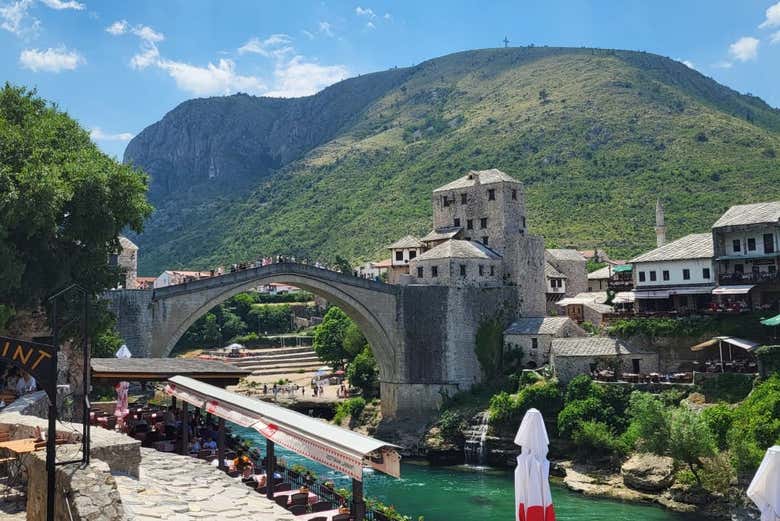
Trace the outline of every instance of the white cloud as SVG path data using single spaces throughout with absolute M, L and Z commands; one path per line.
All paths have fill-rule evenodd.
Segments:
M 775 31 L 770 37 L 770 44 L 775 44 L 780 43 L 780 31 Z
M 144 69 L 157 63 L 160 57 L 159 51 L 155 43 L 151 42 L 143 42 L 141 51 L 133 56 L 130 61 L 130 66 L 135 69 Z
M 391 14 L 388 12 L 386 12 L 383 17 L 386 20 L 391 20 L 392 18 Z
M 143 25 L 135 25 L 131 30 L 134 35 L 138 36 L 141 40 L 154 43 L 159 42 L 164 40 L 164 35 L 161 33 L 156 31 L 150 27 Z
M 359 16 L 365 16 L 371 19 L 375 18 L 377 16 L 371 8 L 362 8 L 361 6 L 357 6 L 355 10 L 356 14 Z
M 307 61 L 301 56 L 295 56 L 289 61 L 278 64 L 274 72 L 274 88 L 263 95 L 274 97 L 295 97 L 311 95 L 326 87 L 343 79 L 349 74 L 348 69 L 342 65 L 323 66 L 315 62 Z
M 369 29 L 375 29 L 376 26 L 375 26 L 373 22 L 369 21 L 368 23 L 367 21 L 366 28 Z
M 105 31 L 115 36 L 124 34 L 128 31 L 129 23 L 125 20 L 114 21 L 110 26 L 106 27 Z
M 291 47 L 292 40 L 290 36 L 286 34 L 273 34 L 264 40 L 254 37 L 247 41 L 243 46 L 238 49 L 238 54 L 244 54 L 248 53 L 257 54 L 268 57 L 279 58 L 294 52 L 292 45 Z
M 45 5 L 53 9 L 58 10 L 64 10 L 68 9 L 79 10 L 85 10 L 85 5 L 74 0 L 41 0 Z
M 63 45 L 56 49 L 50 48 L 44 51 L 36 49 L 26 49 L 21 52 L 19 59 L 21 66 L 34 72 L 52 72 L 56 73 L 66 70 L 73 70 L 87 61 L 78 52 L 67 50 Z
M 319 29 L 319 32 L 326 35 L 326 36 L 333 37 L 334 35 L 331 24 L 325 21 L 320 21 L 318 25 Z
M 736 60 L 744 62 L 757 59 L 759 40 L 753 37 L 742 37 L 729 46 L 729 55 Z
M 681 60 L 681 63 L 692 69 L 696 69 L 696 68 L 693 62 L 688 60 Z
M 315 38 L 314 34 L 307 30 L 301 30 L 301 31 L 309 40 L 313 40 Z
M 205 68 L 181 62 L 163 59 L 158 61 L 156 65 L 167 72 L 175 81 L 179 88 L 198 96 L 231 94 L 237 92 L 244 92 L 254 94 L 259 94 L 265 91 L 267 87 L 260 79 L 252 76 L 243 76 L 235 72 L 235 65 L 233 61 L 228 59 L 220 59 L 216 66 L 210 62 Z
M 717 68 L 728 69 L 732 68 L 733 64 L 732 62 L 728 61 L 721 61 L 714 64 L 713 63 L 713 67 Z
M 766 19 L 759 26 L 759 28 L 767 28 L 780 27 L 780 1 L 766 9 L 765 16 L 766 14 Z
M 131 133 L 125 132 L 121 133 L 117 133 L 113 134 L 104 132 L 100 127 L 93 127 L 90 132 L 90 136 L 93 140 L 98 141 L 128 141 L 135 136 Z
M 33 0 L 17 0 L 10 3 L 0 6 L 0 28 L 10 32 L 20 37 L 31 35 L 35 34 L 40 26 L 40 21 L 28 14 L 28 10 L 33 5 Z

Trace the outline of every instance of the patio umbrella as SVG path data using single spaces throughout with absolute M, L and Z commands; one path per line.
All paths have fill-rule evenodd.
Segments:
M 517 458 L 517 466 L 515 472 L 515 521 L 555 521 L 555 516 L 549 483 L 549 463 L 547 456 L 549 441 L 541 412 L 534 408 L 530 408 L 526 413 L 517 432 L 514 442 L 521 447 L 521 453 Z
M 761 521 L 776 521 L 780 520 L 780 446 L 773 446 L 768 449 L 756 473 L 747 490 L 747 495 L 757 506 L 761 513 Z
M 114 386 L 117 393 L 117 402 L 115 408 L 114 415 L 120 420 L 129 414 L 128 394 L 129 386 L 129 382 L 125 381 L 121 381 Z M 133 357 L 130 351 L 124 343 L 119 349 L 115 355 L 116 358 L 123 359 L 127 359 Z

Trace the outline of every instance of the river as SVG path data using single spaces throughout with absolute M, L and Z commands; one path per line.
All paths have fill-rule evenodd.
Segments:
M 432 467 L 422 463 L 409 462 L 402 463 L 400 480 L 368 470 L 364 472 L 364 491 L 366 497 L 378 499 L 387 505 L 393 505 L 398 512 L 411 516 L 416 521 L 418 516 L 424 516 L 425 521 L 458 521 L 462 520 L 505 521 L 513 519 L 514 502 L 513 489 L 513 475 L 510 471 L 494 469 L 481 469 L 463 466 L 455 467 Z M 603 499 L 590 498 L 570 491 L 562 486 L 553 484 L 552 491 L 557 521 L 696 521 L 706 519 L 702 516 L 683 516 L 655 506 L 632 504 Z M 276 445 L 277 456 L 286 460 L 289 465 L 298 463 L 315 472 L 319 480 L 332 479 L 337 487 L 350 488 L 352 483 L 345 476 L 282 448 Z M 234 432 L 265 452 L 265 439 L 255 431 L 232 425 Z

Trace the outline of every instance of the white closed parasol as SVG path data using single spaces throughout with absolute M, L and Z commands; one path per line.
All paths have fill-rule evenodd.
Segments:
M 549 483 L 549 463 L 547 456 L 549 441 L 542 415 L 537 409 L 531 408 L 526 413 L 522 421 L 516 436 L 514 442 L 521 447 L 521 453 L 517 458 L 517 466 L 515 472 L 515 521 L 555 521 L 555 516 Z
M 123 420 L 129 413 L 128 394 L 129 386 L 129 382 L 125 381 L 121 381 L 114 386 L 117 393 L 117 400 L 114 413 L 118 420 Z M 133 357 L 130 351 L 124 343 L 119 349 L 115 355 L 116 358 L 123 359 L 127 359 Z
M 773 446 L 768 449 L 756 473 L 747 490 L 747 495 L 757 506 L 761 513 L 761 521 L 780 521 L 780 446 Z

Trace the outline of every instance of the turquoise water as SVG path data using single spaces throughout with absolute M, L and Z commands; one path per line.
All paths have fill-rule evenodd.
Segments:
M 492 521 L 512 521 L 514 507 L 513 476 L 510 471 L 477 469 L 466 467 L 431 467 L 423 464 L 402 463 L 400 479 L 369 471 L 364 472 L 364 496 L 378 499 L 404 514 L 414 516 L 424 516 L 425 521 L 450 521 L 469 520 Z M 669 512 L 659 507 L 631 504 L 607 500 L 589 498 L 572 492 L 559 485 L 553 485 L 552 493 L 558 521 L 697 521 L 705 517 L 683 516 Z M 315 472 L 320 480 L 331 479 L 338 487 L 351 488 L 351 481 L 340 474 L 312 461 L 285 450 L 277 445 L 277 456 L 286 460 L 289 465 L 297 463 L 305 466 Z M 254 430 L 233 426 L 233 432 L 265 451 L 265 439 Z

